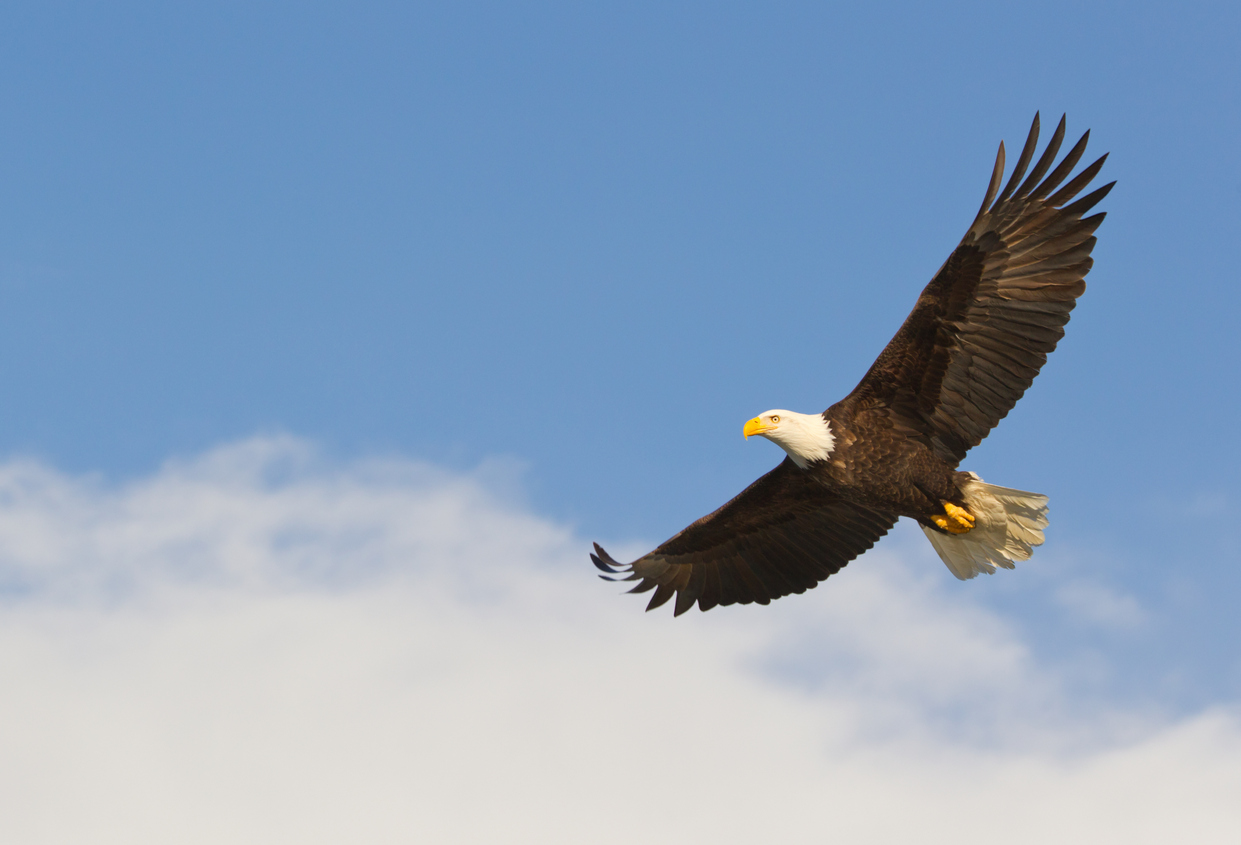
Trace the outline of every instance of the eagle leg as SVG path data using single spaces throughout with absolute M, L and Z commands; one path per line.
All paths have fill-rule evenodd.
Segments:
M 946 500 L 943 504 L 946 516 L 931 516 L 932 521 L 939 527 L 950 534 L 965 534 L 974 527 L 975 517 L 966 510 Z

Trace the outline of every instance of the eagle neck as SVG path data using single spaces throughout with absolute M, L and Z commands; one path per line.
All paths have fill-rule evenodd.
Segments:
M 823 414 L 808 415 L 797 414 L 789 420 L 796 423 L 785 428 L 777 442 L 800 469 L 807 469 L 812 462 L 828 460 L 834 450 L 835 440 L 829 421 Z

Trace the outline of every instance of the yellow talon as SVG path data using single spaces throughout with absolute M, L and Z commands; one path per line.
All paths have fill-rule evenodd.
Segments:
M 964 520 L 972 525 L 975 521 L 975 517 L 965 509 L 957 506 L 949 502 L 944 502 L 945 512 L 950 516 L 959 521 Z
M 965 534 L 974 527 L 975 517 L 966 510 L 949 502 L 944 502 L 945 516 L 931 516 L 932 521 L 943 530 L 953 534 Z

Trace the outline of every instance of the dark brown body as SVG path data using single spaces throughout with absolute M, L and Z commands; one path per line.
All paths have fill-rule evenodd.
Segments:
M 969 476 L 936 454 L 923 438 L 904 436 L 885 420 L 863 419 L 858 426 L 848 399 L 824 412 L 836 441 L 830 459 L 812 464 L 806 471 L 835 495 L 848 501 L 886 512 L 915 519 L 924 525 L 935 527 L 929 517 L 943 514 L 945 501 L 964 507 L 960 486 Z M 858 435 L 858 428 L 865 432 L 865 436 Z

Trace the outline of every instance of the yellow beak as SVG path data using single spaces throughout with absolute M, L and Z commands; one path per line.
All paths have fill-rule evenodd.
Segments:
M 748 439 L 749 436 L 763 433 L 771 428 L 763 423 L 760 418 L 756 417 L 745 424 L 743 431 L 743 436 Z

